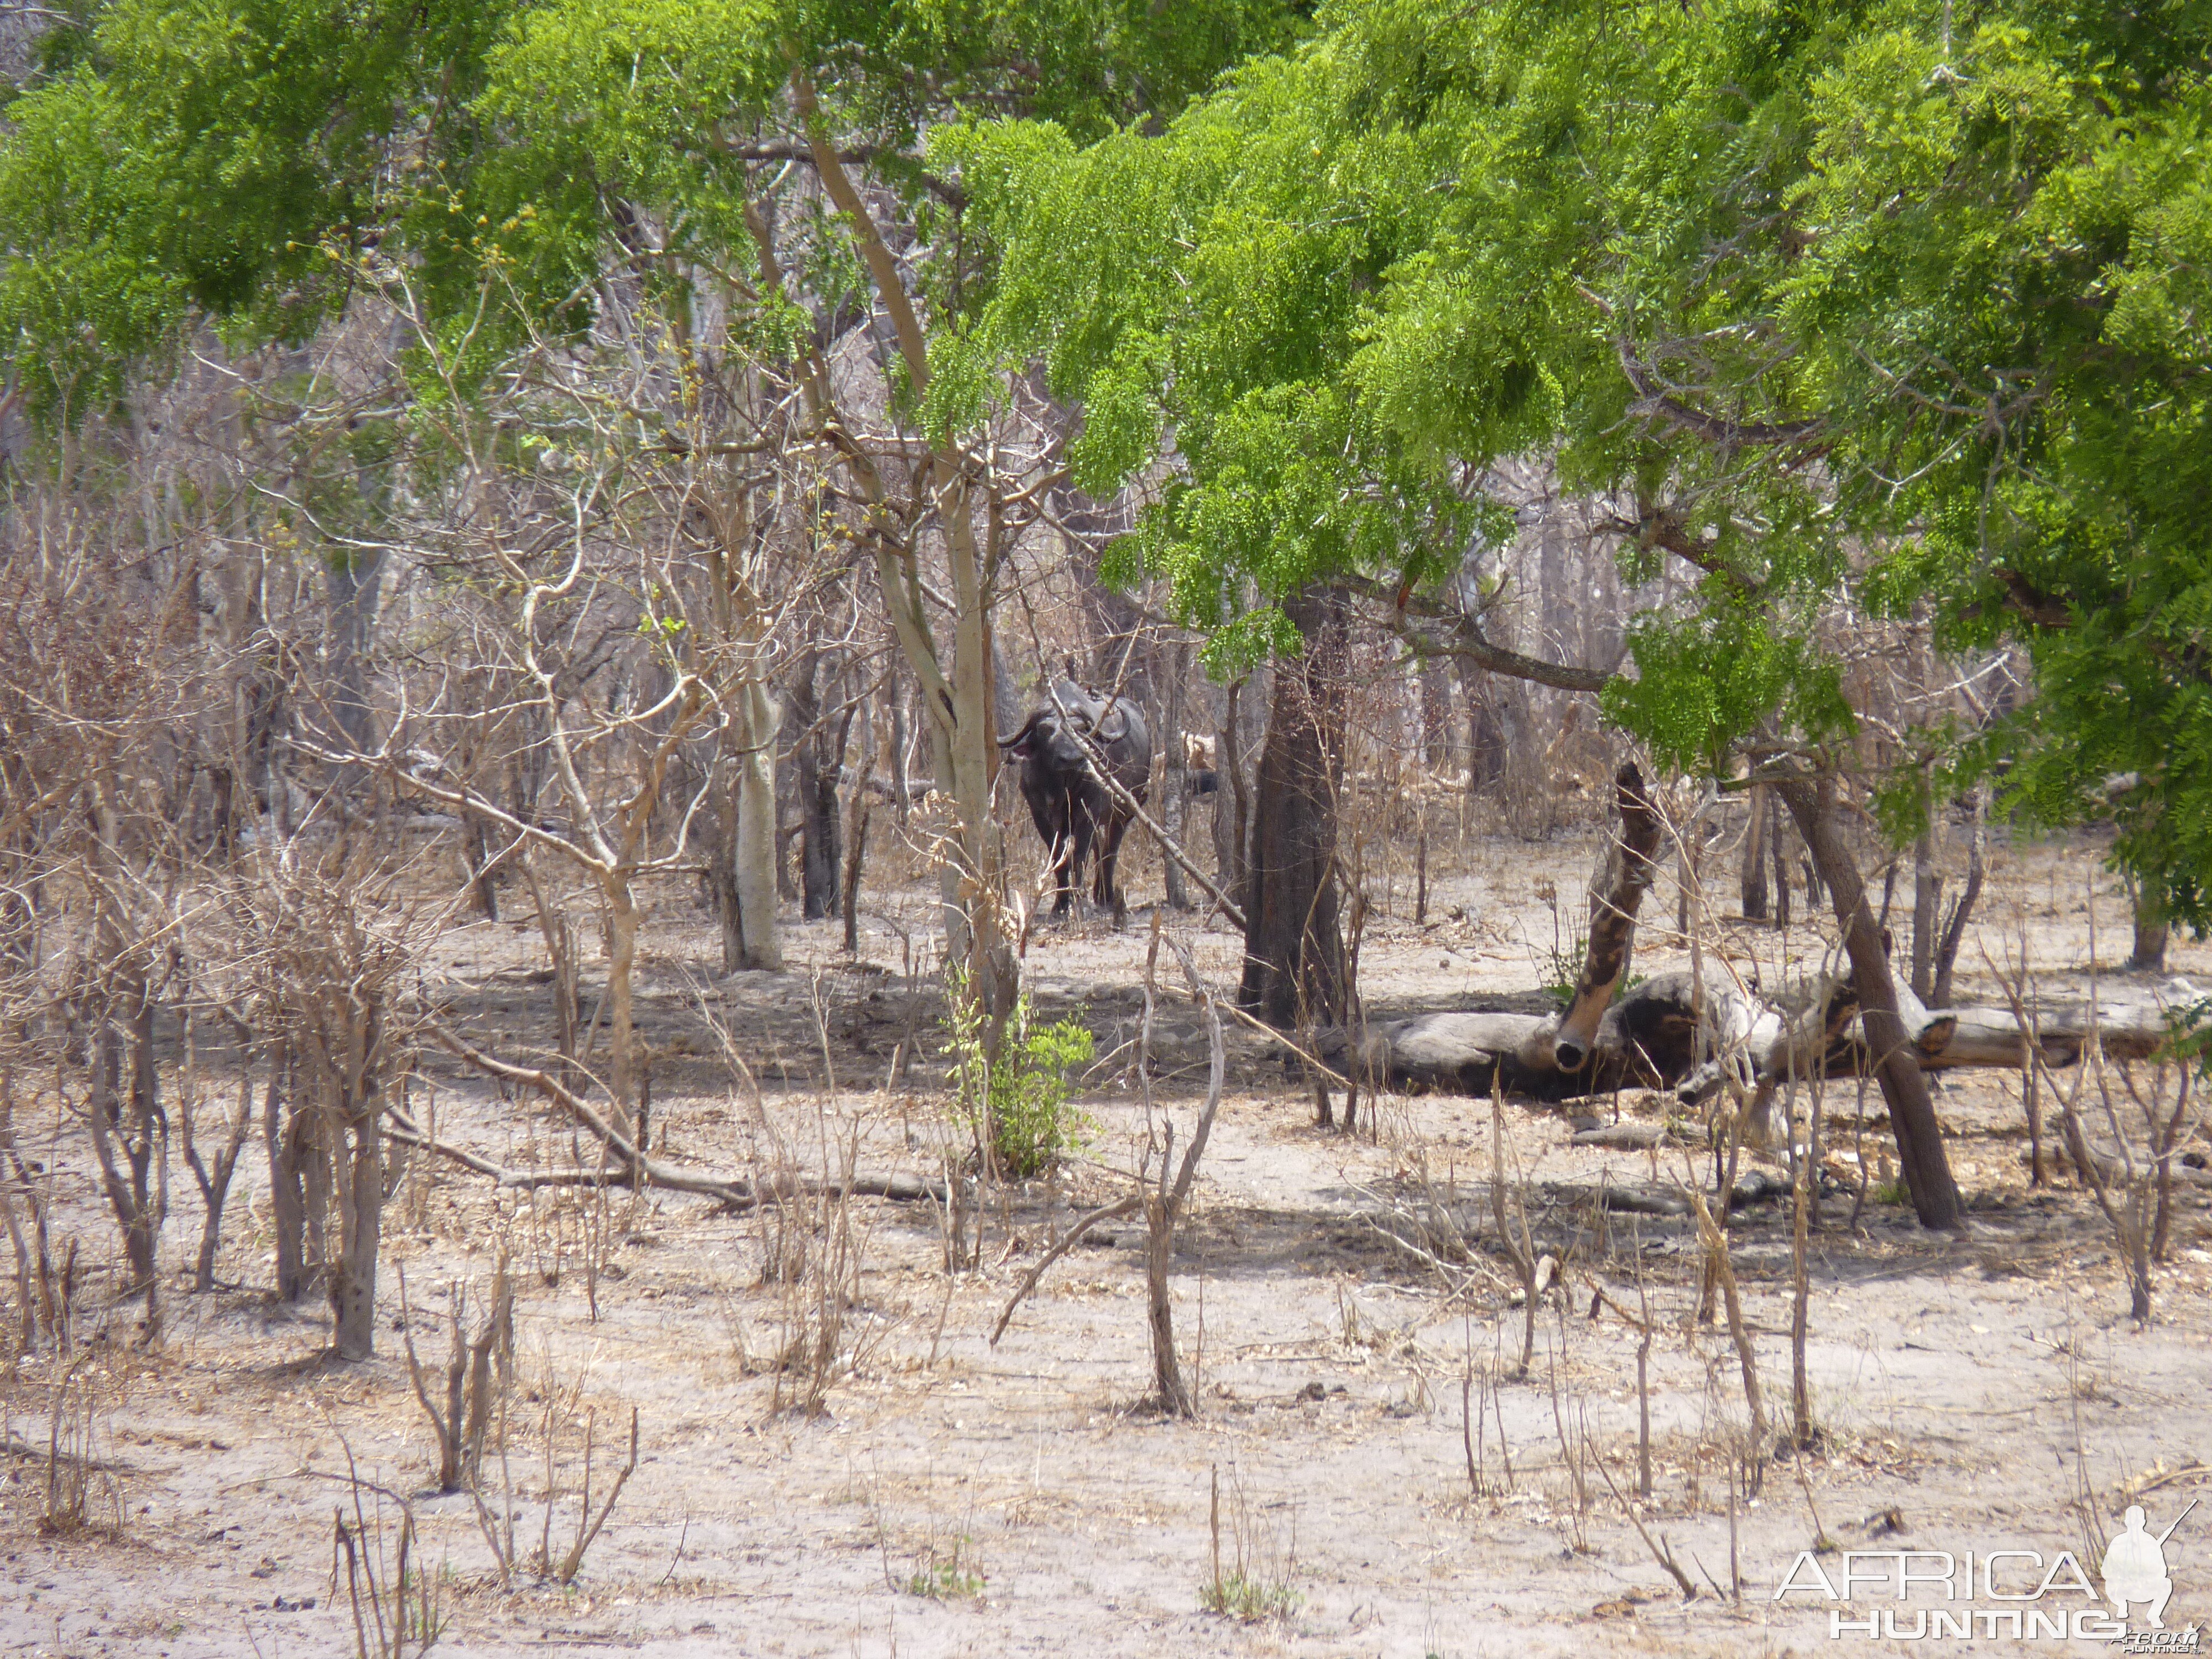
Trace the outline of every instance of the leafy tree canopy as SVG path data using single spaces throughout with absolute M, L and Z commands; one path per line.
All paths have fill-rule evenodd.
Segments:
M 1750 739 L 1787 739 L 1811 757 L 1850 726 L 1832 661 L 1808 643 L 1814 610 L 1844 588 L 1873 615 L 1926 614 L 1948 648 L 2024 642 L 2038 669 L 2037 701 L 1978 753 L 2006 755 L 2016 797 L 2048 817 L 2115 814 L 2120 859 L 2173 917 L 2203 925 L 2212 872 L 2212 555 L 2199 506 L 2212 486 L 2206 71 L 2212 14 L 2184 0 L 2087 5 L 2055 0 L 1720 1 L 1509 0 L 1474 10 L 1439 0 L 1341 0 L 1297 50 L 1253 62 L 1157 135 L 1123 130 L 1098 139 L 1032 122 L 975 123 L 937 137 L 1003 256 L 997 287 L 971 327 L 939 337 L 933 416 L 947 427 L 972 419 L 1005 368 L 1041 358 L 1055 391 L 1085 407 L 1078 475 L 1102 490 L 1170 458 L 1168 477 L 1131 548 L 1231 654 L 1282 641 L 1273 614 L 1234 615 L 1244 581 L 1276 598 L 1314 580 L 1360 576 L 1405 594 L 1455 580 L 1500 457 L 1547 453 L 1568 487 L 1613 491 L 1632 574 L 1678 554 L 1703 573 L 1687 611 L 1644 619 L 1631 639 L 1638 672 L 1608 686 L 1607 710 L 1676 766 L 1712 769 Z
M 372 247 L 415 269 L 435 313 L 465 314 L 489 270 L 544 315 L 580 324 L 610 256 L 649 275 L 688 255 L 717 269 L 739 235 L 747 168 L 771 157 L 794 72 L 817 82 L 825 122 L 887 179 L 914 184 L 913 152 L 924 125 L 959 109 L 1047 118 L 1085 137 L 1178 106 L 1240 54 L 1285 44 L 1299 19 L 1276 0 L 1212 0 L 1167 9 L 1133 0 L 540 0 L 536 3 L 365 0 L 320 9 L 289 0 L 118 0 L 55 34 L 40 76 L 8 106 L 0 156 L 0 358 L 44 416 L 68 421 L 114 399 L 133 367 L 170 351 L 196 319 L 212 318 L 250 338 L 303 339 L 343 303 L 355 255 Z

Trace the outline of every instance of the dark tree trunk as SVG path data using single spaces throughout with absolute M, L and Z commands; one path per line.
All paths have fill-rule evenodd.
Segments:
M 385 1192 L 380 1140 L 380 1107 L 373 1096 L 350 1102 L 334 1124 L 341 1232 L 329 1274 L 329 1293 L 333 1312 L 333 1347 L 340 1358 L 354 1362 L 374 1357 L 374 1302 L 382 1206 Z
M 307 1285 L 306 1241 L 307 1200 L 302 1173 L 301 1121 L 306 1115 L 285 1111 L 283 1085 L 291 1082 L 289 1063 L 279 1062 L 270 1083 L 264 1108 L 264 1134 L 270 1167 L 276 1296 L 282 1303 L 298 1302 Z
M 799 896 L 805 919 L 817 920 L 838 915 L 842 854 L 842 815 L 840 792 L 844 756 L 857 703 L 839 710 L 834 702 L 840 674 L 811 646 L 799 659 L 790 684 L 784 727 L 791 766 L 792 791 L 796 801 L 799 848 Z
M 1599 1024 L 1627 974 L 1639 904 L 1651 886 L 1664 826 L 1638 769 L 1631 762 L 1621 766 L 1614 780 L 1620 833 L 1608 852 L 1602 877 L 1593 887 L 1588 947 L 1572 1001 L 1561 1020 L 1553 1044 L 1553 1060 L 1562 1073 L 1580 1070 L 1595 1045 Z
M 1899 1014 L 1897 992 L 1878 921 L 1867 901 L 1860 874 L 1836 823 L 1833 781 L 1780 781 L 1774 787 L 1802 834 L 1815 869 L 1832 897 L 1850 963 L 1866 1042 L 1890 1115 L 1908 1194 L 1923 1227 L 1956 1231 L 1964 1224 L 1960 1197 L 1948 1160 L 1926 1079 Z
M 838 872 L 842 862 L 840 810 L 836 766 L 824 766 L 815 743 L 802 745 L 797 764 L 801 815 L 801 868 L 803 915 L 810 921 L 835 915 L 838 910 Z
M 1341 770 L 1349 608 L 1342 592 L 1312 587 L 1285 603 L 1283 609 L 1306 641 L 1300 657 L 1276 663 L 1267 731 L 1260 763 L 1248 880 L 1246 957 L 1240 994 L 1242 1004 L 1278 1026 L 1334 1023 L 1343 1018 L 1346 984 L 1335 873 L 1336 800 Z
M 377 745 L 376 721 L 368 691 L 368 662 L 374 638 L 379 584 L 384 555 L 380 550 L 349 554 L 329 565 L 326 586 L 325 685 L 317 722 L 319 735 L 340 748 L 362 753 L 373 752 Z M 349 767 L 341 769 L 341 782 L 350 791 L 366 780 L 363 769 Z
M 2126 967 L 2131 971 L 2164 973 L 2170 927 L 2150 900 L 2138 891 L 2133 902 L 2133 947 Z
M 483 819 L 472 814 L 466 819 L 465 854 L 471 869 L 472 887 L 479 907 L 486 921 L 495 923 L 500 921 L 495 873 L 490 867 L 493 854 L 490 838 Z
M 1770 798 L 1770 816 L 1766 841 L 1771 857 L 1774 878 L 1775 921 L 1778 926 L 1786 929 L 1791 923 L 1792 899 L 1791 874 L 1789 866 L 1787 819 L 1781 800 Z
M 1749 821 L 1745 839 L 1741 876 L 1741 909 L 1744 919 L 1766 921 L 1769 912 L 1769 896 L 1766 866 L 1768 831 L 1771 806 L 1768 790 L 1762 785 L 1753 785 L 1748 796 Z
M 1250 896 L 1247 890 L 1249 843 L 1249 791 L 1242 738 L 1240 701 L 1249 683 L 1249 677 L 1241 677 L 1226 687 L 1224 719 L 1216 738 L 1217 786 L 1214 799 L 1214 830 L 1218 883 L 1240 908 L 1249 910 Z
M 167 1126 L 160 1106 L 154 1044 L 155 1006 L 142 973 L 130 972 L 120 997 L 122 1021 L 112 1006 L 102 1007 L 92 1046 L 90 1124 L 103 1189 L 122 1231 L 130 1295 L 143 1291 L 148 1297 L 149 1327 L 155 1317 L 157 1246 L 166 1210 Z M 129 1054 L 129 1077 L 125 1084 L 125 1050 Z

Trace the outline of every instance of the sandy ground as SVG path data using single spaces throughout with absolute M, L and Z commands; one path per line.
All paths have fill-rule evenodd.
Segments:
M 380 1651 L 333 1564 L 333 1518 L 362 1514 L 388 1585 L 404 1505 L 414 1517 L 410 1568 L 442 1627 L 437 1653 L 1544 1655 L 2108 1650 L 2102 1641 L 1831 1639 L 1826 1603 L 1773 1595 L 1801 1549 L 2097 1552 L 2136 1493 L 2158 1531 L 2212 1486 L 2212 1218 L 2203 1186 L 2183 1187 L 2150 1322 L 2134 1324 L 2108 1227 L 2070 1183 L 2030 1191 L 2017 1079 L 1952 1073 L 1937 1098 L 1973 1224 L 1966 1239 L 1924 1235 L 1899 1206 L 1832 1190 L 1810 1244 L 1808 1363 L 1818 1448 L 1743 1471 L 1747 1397 L 1725 1318 L 1698 1322 L 1702 1255 L 1687 1221 L 1599 1213 L 1588 1193 L 1709 1176 L 1706 1157 L 1571 1147 L 1574 1117 L 1653 1115 L 1646 1097 L 1504 1114 L 1538 1244 L 1566 1264 L 1537 1308 L 1533 1364 L 1515 1380 L 1525 1315 L 1490 1217 L 1488 1103 L 1390 1097 L 1358 1137 L 1320 1131 L 1261 1040 L 1233 1036 L 1229 1088 L 1174 1267 L 1175 1318 L 1202 1414 L 1169 1421 L 1150 1410 L 1141 1221 L 1114 1221 L 1054 1266 L 994 1346 L 990 1330 L 1024 1274 L 1075 1215 L 1124 1191 L 1152 1121 L 1192 1121 L 1205 1049 L 1189 1005 L 1162 996 L 1153 1100 L 1131 1078 L 1150 915 L 1121 933 L 1096 920 L 1034 933 L 1027 963 L 1042 1015 L 1080 1014 L 1098 1036 L 1087 1158 L 1058 1178 L 988 1200 L 980 1271 L 948 1276 L 935 1206 L 863 1200 L 731 1216 L 683 1196 L 501 1192 L 450 1164 L 410 1166 L 389 1206 L 377 1358 L 353 1368 L 325 1364 L 325 1312 L 270 1300 L 265 1176 L 249 1147 L 213 1296 L 167 1285 L 161 1340 L 143 1342 L 143 1304 L 112 1304 L 114 1235 L 86 1177 L 82 1132 L 44 1103 L 18 1118 L 26 1152 L 52 1168 L 57 1231 L 81 1243 L 80 1354 L 66 1391 L 48 1354 L 0 1376 L 0 1651 L 40 1655 L 299 1656 Z M 658 1131 L 668 1157 L 725 1172 L 778 1164 L 934 1174 L 947 1136 L 934 1006 L 912 991 L 929 915 L 919 883 L 864 927 L 862 969 L 840 962 L 835 923 L 793 926 L 793 973 L 716 980 L 712 941 L 687 894 L 664 895 L 648 934 L 644 1026 L 654 1046 Z M 1370 1013 L 1494 1000 L 1546 977 L 1555 886 L 1569 932 L 1598 843 L 1572 839 L 1434 853 L 1426 927 L 1400 868 L 1362 945 Z M 503 1243 L 520 1284 L 505 1443 L 471 1496 L 434 1493 L 435 1444 L 408 1381 L 399 1270 L 424 1359 L 442 1367 L 453 1287 L 484 1288 Z M 2099 957 L 2125 955 L 2124 908 L 2090 846 L 2001 849 L 1960 997 L 1994 996 L 1984 964 L 2025 946 L 2053 986 L 2087 975 L 2094 887 Z M 457 1017 L 519 1048 L 550 1030 L 533 927 L 464 929 L 442 947 Z M 1730 1246 L 1767 1417 L 1790 1420 L 1791 1248 L 1786 1205 L 1739 1210 Z M 514 1167 L 568 1159 L 568 1132 L 434 1065 L 416 1095 L 445 1134 Z M 1613 1497 L 1636 1481 L 1638 1333 L 1620 1313 L 1649 1302 L 1653 1496 L 1634 1511 L 1698 1591 L 1686 1602 Z M 1772 986 L 1820 963 L 1822 933 L 1716 924 L 1705 940 Z M 634 1409 L 639 1465 L 568 1586 L 531 1568 L 574 1542 L 588 1422 L 595 1508 L 623 1461 Z M 2169 1626 L 2212 1620 L 2212 1505 L 2171 1537 Z M 1391 1237 L 1430 1199 L 1478 1235 L 1463 1264 L 1426 1265 Z M 1843 1082 L 1824 1101 L 1829 1146 L 1878 1162 L 1880 1103 Z M 84 1526 L 47 1526 L 52 1444 L 90 1433 Z M 805 1365 L 778 1366 L 830 1310 L 837 1337 L 814 1415 Z M 1231 981 L 1237 941 L 1176 917 L 1209 977 Z M 1683 960 L 1663 888 L 1638 959 L 1651 972 Z M 163 1260 L 189 1256 L 199 1206 L 177 1173 Z M 511 1513 L 518 1566 L 503 1589 L 484 1534 Z M 2212 984 L 2212 949 L 2177 945 L 2172 969 Z M 1474 1490 L 1465 1411 L 1486 1404 Z M 761 1085 L 732 1084 L 717 1025 Z M 1218 1560 L 1235 1607 L 1205 1611 Z M 1849 1617 L 1899 1607 L 1862 1591 Z

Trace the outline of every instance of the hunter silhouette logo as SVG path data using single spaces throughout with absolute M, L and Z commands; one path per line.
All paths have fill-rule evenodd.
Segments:
M 2197 1505 L 2194 1500 L 2161 1531 L 2153 1532 L 2144 1508 L 2131 1504 L 2097 1563 L 2102 1597 L 2081 1559 L 2063 1549 L 2051 1558 L 2034 1549 L 1852 1551 L 1824 1563 L 1810 1551 L 1800 1552 L 1773 1594 L 1775 1601 L 1805 1594 L 1827 1604 L 1830 1639 L 1853 1638 L 1907 1642 L 1947 1638 L 1973 1642 L 2102 1641 L 2121 1654 L 2202 1654 L 2202 1632 L 2194 1622 L 2179 1630 L 2167 1628 L 2164 1616 L 2175 1589 L 2166 1552 L 2169 1540 Z M 2147 1625 L 2131 1626 L 2130 1610 L 2138 1608 Z
M 2153 1628 L 2164 1629 L 2163 1613 L 2173 1590 L 2164 1556 L 2163 1546 L 2197 1504 L 2195 1499 L 2170 1526 L 2154 1538 L 2147 1533 L 2145 1510 L 2139 1505 L 2130 1505 L 2124 1513 L 2124 1530 L 2113 1537 L 2103 1558 L 2100 1569 L 2107 1599 L 2118 1617 L 2125 1620 L 2130 1603 L 2148 1603 L 2148 1620 Z

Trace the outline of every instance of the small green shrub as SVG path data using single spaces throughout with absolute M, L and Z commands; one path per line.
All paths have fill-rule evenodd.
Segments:
M 1267 1583 L 1249 1577 L 1239 1570 L 1201 1587 L 1201 1605 L 1205 1611 L 1249 1623 L 1290 1617 L 1302 1603 L 1303 1596 L 1283 1582 Z
M 981 1598 L 986 1589 L 986 1577 L 962 1559 L 970 1542 L 964 1534 L 956 1540 L 949 1555 L 939 1557 L 933 1547 L 908 1580 L 907 1589 L 911 1595 L 941 1601 L 961 1598 L 974 1600 Z
M 981 1148 L 987 1145 L 1000 1171 L 1023 1179 L 1044 1172 L 1084 1145 L 1093 1125 L 1072 1102 L 1073 1077 L 1091 1063 L 1095 1052 L 1092 1033 L 1073 1018 L 1040 1026 L 1033 1023 L 1031 1002 L 1024 992 L 1006 1024 L 995 1064 L 986 1056 L 987 1017 L 960 985 L 954 984 L 950 1018 L 957 1109 Z

